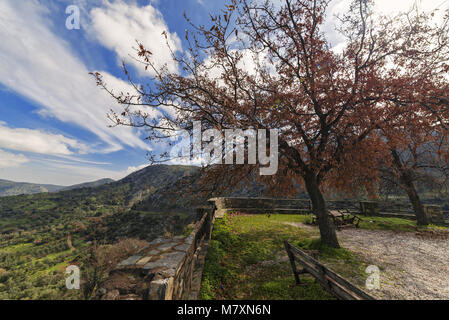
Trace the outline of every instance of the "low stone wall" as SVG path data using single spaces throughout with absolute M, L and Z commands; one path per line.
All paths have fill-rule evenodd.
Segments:
M 306 199 L 284 199 L 262 198 L 224 197 L 211 199 L 208 201 L 212 203 L 217 207 L 216 217 L 222 217 L 225 213 L 236 212 L 240 212 L 254 214 L 281 213 L 286 214 L 308 214 L 312 213 L 312 206 L 310 200 Z M 411 219 L 417 219 L 411 206 L 403 203 L 372 201 L 344 200 L 328 200 L 326 203 L 329 210 L 349 210 L 354 213 L 364 215 L 390 217 L 395 217 Z M 440 206 L 430 205 L 424 205 L 424 209 L 432 223 L 445 223 L 445 217 Z
M 197 213 L 202 217 L 195 225 L 194 229 L 188 237 L 179 236 L 171 238 L 157 238 L 146 247 L 140 250 L 136 255 L 132 256 L 118 264 L 98 292 L 98 298 L 104 300 L 175 300 L 196 299 L 201 279 L 202 266 L 211 234 L 214 218 L 214 207 L 200 208 Z
M 284 199 L 262 198 L 225 197 L 220 198 L 213 198 L 208 201 L 215 205 L 217 210 L 216 213 L 216 217 L 222 217 L 224 213 L 235 212 L 241 212 L 257 214 L 270 213 L 283 213 L 288 214 L 311 213 L 311 205 L 309 200 L 305 199 Z
M 424 212 L 425 210 L 427 216 L 432 223 L 445 223 L 445 218 L 443 212 L 442 207 L 437 205 L 424 205 Z
M 357 200 L 327 200 L 326 203 L 328 209 L 331 210 L 344 210 L 348 209 L 351 211 L 355 211 L 359 212 L 361 207 L 360 202 Z
M 217 210 L 216 216 L 221 217 L 224 213 L 235 212 L 242 212 L 256 214 L 276 213 L 285 214 L 308 214 L 312 213 L 312 205 L 310 200 L 306 199 L 285 199 L 263 198 L 224 197 L 219 198 L 213 198 L 208 200 L 216 206 Z M 331 200 L 326 202 L 329 209 L 333 210 L 340 209 L 349 209 L 352 211 L 360 211 L 360 205 L 358 201 L 354 200 Z
M 379 214 L 379 206 L 377 202 L 371 201 L 361 201 L 360 204 L 360 210 L 361 214 L 366 215 L 370 215 L 374 216 Z
M 413 210 L 410 205 L 399 204 L 394 202 L 388 203 L 390 202 L 360 201 L 361 214 L 366 215 L 389 217 L 395 217 L 416 220 L 416 216 Z M 445 223 L 445 216 L 442 210 L 442 207 L 437 205 L 430 205 L 424 204 L 424 211 L 429 219 L 430 223 L 436 223 L 440 224 Z

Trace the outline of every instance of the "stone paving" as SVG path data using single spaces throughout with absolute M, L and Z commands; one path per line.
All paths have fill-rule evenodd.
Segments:
M 116 268 L 124 270 L 126 269 L 141 268 L 148 270 L 162 272 L 167 272 L 174 269 L 182 262 L 186 255 L 192 247 L 193 236 L 190 236 L 186 238 L 179 236 L 180 237 L 168 238 L 158 238 L 153 241 L 146 247 L 142 249 L 135 255 L 128 258 L 120 263 Z
M 99 299 L 108 300 L 142 299 L 159 300 L 184 299 L 196 299 L 198 294 L 201 283 L 202 270 L 211 232 L 213 217 L 213 210 L 204 214 L 201 220 L 197 222 L 194 229 L 188 237 L 178 236 L 172 238 L 162 237 L 156 239 L 140 250 L 134 255 L 119 263 L 99 291 Z

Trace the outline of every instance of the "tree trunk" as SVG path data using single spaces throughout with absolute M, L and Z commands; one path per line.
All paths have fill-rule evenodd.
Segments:
M 406 180 L 404 183 L 404 188 L 407 193 L 407 194 L 412 205 L 416 216 L 418 225 L 428 225 L 429 223 L 428 218 L 424 210 L 422 203 L 414 185 L 412 181 Z
M 322 243 L 334 248 L 340 248 L 336 234 L 335 230 L 335 226 L 329 218 L 324 198 L 319 187 L 316 175 L 310 172 L 306 174 L 305 180 L 306 188 L 312 203 L 313 209 L 314 214 L 316 215 L 321 237 Z
M 409 171 L 404 167 L 402 163 L 399 155 L 396 150 L 392 149 L 391 151 L 393 156 L 393 163 L 399 173 L 400 177 L 400 181 L 399 185 L 405 190 L 413 207 L 416 217 L 418 225 L 423 225 L 425 226 L 429 224 L 429 221 L 419 196 L 417 192 L 411 175 Z

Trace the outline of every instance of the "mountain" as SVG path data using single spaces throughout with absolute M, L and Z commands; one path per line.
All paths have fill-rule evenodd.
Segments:
M 172 236 L 185 234 L 190 230 L 188 226 L 197 220 L 195 206 L 204 204 L 209 196 L 199 197 L 200 186 L 196 182 L 200 171 L 198 167 L 184 166 L 154 165 L 141 169 L 118 181 L 102 180 L 100 187 L 93 183 L 78 185 L 74 189 L 34 194 L 25 194 L 0 198 L 0 299 L 55 299 L 68 298 L 74 292 L 65 289 L 65 266 L 81 263 L 91 254 L 97 244 L 113 244 L 122 239 L 136 239 L 150 241 L 161 235 Z M 264 194 L 264 189 L 254 181 L 248 188 L 238 182 L 227 195 L 238 196 L 258 196 Z M 37 186 L 36 192 L 45 191 Z M 216 179 L 216 184 L 221 183 L 220 179 Z M 44 190 L 55 191 L 59 188 Z M 191 193 L 190 188 L 197 191 Z
M 57 191 L 65 191 L 77 189 L 86 188 L 93 188 L 97 187 L 110 183 L 115 182 L 115 180 L 107 178 L 103 179 L 101 179 L 96 181 L 79 184 L 73 185 L 68 187 L 64 187 Z
M 0 179 L 0 197 L 8 196 L 12 196 L 24 194 L 32 194 L 48 192 L 56 192 L 61 190 L 65 187 L 54 185 L 38 184 L 28 183 L 16 182 L 5 180 Z
M 0 198 L 0 249 L 4 243 L 3 238 L 10 245 L 9 239 L 14 238 L 14 243 L 26 243 L 35 242 L 44 247 L 56 245 L 62 248 L 66 238 L 70 234 L 72 243 L 76 247 L 84 247 L 87 243 L 95 240 L 102 242 L 113 243 L 119 239 L 128 238 L 137 238 L 151 240 L 164 233 L 182 233 L 185 226 L 193 222 L 196 217 L 195 212 L 187 201 L 173 201 L 177 206 L 176 210 L 167 211 L 155 206 L 142 211 L 130 209 L 135 205 L 151 197 L 162 196 L 168 186 L 175 186 L 178 180 L 187 180 L 197 171 L 199 167 L 185 166 L 154 165 L 141 169 L 118 181 L 111 182 L 95 187 L 91 186 L 52 193 L 26 194 Z M 185 195 L 187 200 L 190 196 Z
M 115 183 L 109 184 L 110 188 L 125 188 L 127 195 L 126 201 L 128 206 L 131 206 L 135 203 L 141 201 L 151 194 L 162 189 L 166 186 L 174 184 L 181 179 L 185 179 L 193 175 L 198 171 L 198 167 L 193 166 L 173 165 L 152 165 L 154 166 L 149 166 L 133 173 Z
M 225 196 L 230 197 L 254 197 L 267 196 L 266 189 L 264 186 L 258 184 L 254 176 L 248 186 L 243 182 L 238 183 L 233 186 L 231 190 L 222 191 L 218 193 L 214 192 L 205 194 L 200 192 L 201 187 L 198 185 L 200 171 L 196 168 L 191 174 L 172 181 L 166 181 L 165 185 L 161 185 L 157 191 L 150 194 L 146 197 L 132 206 L 132 210 L 139 211 L 178 212 L 180 211 L 185 212 L 188 210 L 193 211 L 195 207 L 205 205 L 209 198 Z
M 72 190 L 76 189 L 97 187 L 108 183 L 115 182 L 111 179 L 103 179 L 92 182 L 89 182 L 66 187 L 57 185 L 43 184 L 27 183 L 4 180 L 0 179 L 0 197 L 14 196 L 19 195 L 28 194 L 49 193 Z
M 35 185 L 33 192 L 45 192 L 37 194 L 23 194 L 31 191 L 30 184 L 26 184 L 28 189 L 17 190 L 23 195 L 0 197 L 0 232 L 8 230 L 32 229 L 49 225 L 59 220 L 70 221 L 84 221 L 86 217 L 98 217 L 126 211 L 134 204 L 157 192 L 162 188 L 190 175 L 198 169 L 198 167 L 158 165 L 154 165 L 141 169 L 118 181 L 103 180 L 92 183 L 79 185 L 65 190 L 55 187 L 47 189 L 39 185 Z M 13 181 L 6 184 L 9 188 L 18 186 Z M 103 185 L 95 186 L 101 183 Z
M 178 232 L 195 218 L 195 206 L 204 205 L 210 196 L 265 196 L 265 189 L 254 181 L 247 187 L 243 182 L 235 185 L 233 189 L 225 193 L 200 196 L 197 180 L 200 169 L 194 166 L 170 165 L 152 165 L 137 171 L 118 181 L 104 180 L 82 185 L 52 193 L 26 194 L 0 198 L 0 234 L 14 234 L 25 232 L 33 233 L 32 240 L 38 234 L 49 241 L 55 237 L 70 233 L 74 239 L 78 239 L 83 242 L 97 239 L 112 242 L 119 238 L 136 237 L 149 240 L 159 234 L 166 232 Z M 44 234 L 51 231 L 55 234 Z

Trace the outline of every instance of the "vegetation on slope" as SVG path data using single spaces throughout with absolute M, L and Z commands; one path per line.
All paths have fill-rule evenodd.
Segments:
M 183 225 L 190 223 L 190 216 L 182 213 L 162 212 L 157 210 L 141 212 L 129 208 L 136 201 L 154 193 L 166 185 L 188 174 L 195 167 L 171 166 L 152 166 L 139 171 L 119 181 L 95 188 L 85 188 L 55 193 L 46 193 L 0 198 L 0 299 L 69 299 L 80 298 L 79 293 L 65 289 L 65 267 L 73 263 L 80 264 L 89 253 L 93 244 L 112 244 L 120 239 L 133 238 L 150 239 L 165 232 L 172 233 L 183 233 Z
M 39 184 L 17 182 L 5 180 L 0 180 L 0 197 L 21 195 L 26 194 L 37 194 L 41 193 L 65 191 L 83 188 L 93 188 L 101 186 L 108 183 L 115 182 L 111 179 L 101 179 L 96 181 L 84 183 L 66 187 L 57 185 Z
M 12 196 L 24 194 L 33 194 L 47 192 L 56 192 L 64 188 L 63 186 L 26 183 L 9 181 L 10 180 L 4 180 L 0 179 L 0 197 L 7 196 Z

